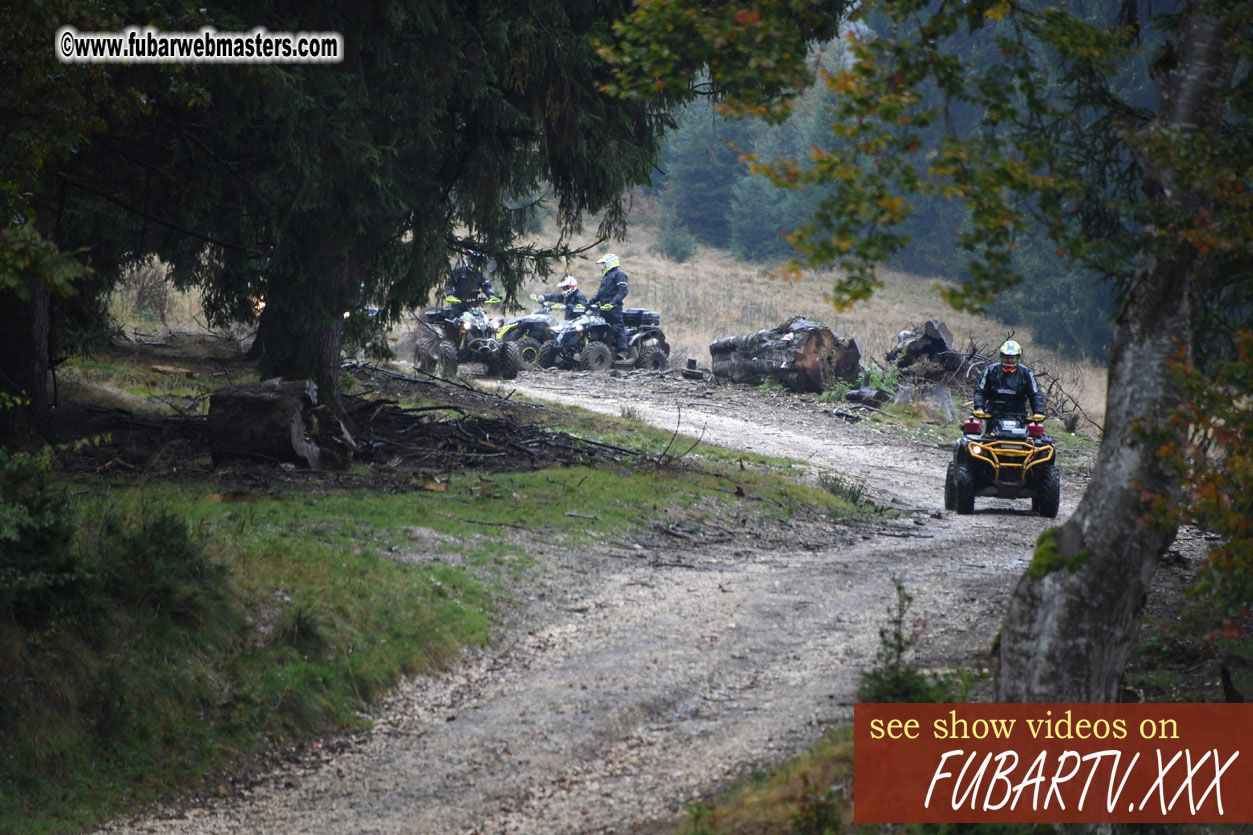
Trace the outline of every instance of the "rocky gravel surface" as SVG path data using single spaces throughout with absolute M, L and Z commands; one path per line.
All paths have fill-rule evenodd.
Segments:
M 851 716 L 858 673 L 873 662 L 896 575 L 905 580 L 923 638 L 917 652 L 924 667 L 981 666 L 1009 594 L 1040 532 L 1055 523 L 1031 513 L 1028 502 L 978 501 L 974 516 L 960 517 L 941 509 L 946 450 L 885 428 L 844 422 L 819 402 L 739 387 L 718 387 L 669 375 L 527 372 L 511 387 L 530 397 L 565 402 L 682 431 L 718 445 L 805 461 L 807 479 L 827 471 L 867 479 L 871 501 L 899 512 L 843 526 L 807 516 L 768 525 L 759 514 L 644 533 L 572 553 L 538 539 L 517 539 L 542 567 L 493 647 L 468 654 L 444 675 L 409 679 L 373 710 L 371 730 L 286 751 L 269 771 L 225 779 L 212 796 L 149 811 L 100 831 L 123 833 L 349 832 L 354 833 L 619 833 L 662 830 L 684 816 L 684 806 L 754 769 L 794 755 Z M 1082 461 L 1064 476 L 1062 516 L 1072 510 L 1081 490 Z

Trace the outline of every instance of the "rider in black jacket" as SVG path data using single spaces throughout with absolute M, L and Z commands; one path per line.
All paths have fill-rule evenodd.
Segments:
M 455 318 L 468 309 L 474 307 L 481 297 L 489 300 L 498 298 L 489 280 L 481 269 L 487 259 L 480 253 L 471 250 L 465 254 L 461 265 L 451 271 L 445 285 L 445 294 L 450 318 Z
M 607 254 L 596 262 L 602 266 L 602 277 L 599 289 L 589 302 L 590 306 L 596 309 L 611 327 L 617 343 L 616 349 L 617 359 L 625 359 L 627 350 L 627 336 L 622 314 L 622 304 L 628 292 L 628 276 L 619 267 L 619 258 L 614 254 Z
M 585 295 L 579 290 L 577 280 L 572 276 L 566 275 L 558 286 L 558 292 L 540 295 L 532 294 L 530 300 L 559 303 L 565 305 L 565 319 L 570 320 L 582 315 L 584 310 L 575 310 L 576 306 L 587 307 L 588 301 Z
M 1033 371 L 1028 367 L 1018 364 L 1023 352 L 1017 341 L 1009 340 L 1000 347 L 1001 363 L 989 366 L 984 372 L 974 392 L 973 407 L 977 417 L 996 416 L 1017 416 L 1038 421 L 1043 420 L 1043 396 Z M 1032 411 L 1028 415 L 1028 405 Z

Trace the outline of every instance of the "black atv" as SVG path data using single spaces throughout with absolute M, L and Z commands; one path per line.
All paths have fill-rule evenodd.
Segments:
M 496 338 L 501 321 L 491 319 L 480 308 L 471 308 L 456 316 L 451 308 L 426 310 L 425 314 L 427 321 L 441 332 L 441 344 L 439 348 L 440 375 L 447 377 L 454 376 L 458 363 L 477 362 L 484 364 L 488 376 L 498 376 L 503 379 L 515 379 L 522 367 L 518 344 Z
M 945 508 L 963 515 L 973 513 L 975 496 L 988 496 L 1006 499 L 1030 498 L 1032 509 L 1044 517 L 1056 518 L 1060 502 L 1060 478 L 1056 463 L 1055 440 L 1044 433 L 1043 425 L 1019 417 L 1002 415 L 988 418 L 986 430 L 981 420 L 971 419 L 963 424 L 963 436 L 954 443 L 953 461 L 949 463 L 945 481 L 944 500 Z
M 558 302 L 541 301 L 538 309 L 527 315 L 516 317 L 503 324 L 497 332 L 497 337 L 503 341 L 517 343 L 523 369 L 538 367 L 540 353 L 543 346 L 555 338 L 557 327 L 560 321 L 556 314 L 565 310 L 565 305 Z
M 611 327 L 597 310 L 589 310 L 585 308 L 580 316 L 572 320 L 559 321 L 554 328 L 554 339 L 542 346 L 537 363 L 542 368 L 578 369 L 588 371 L 606 371 L 613 363 L 613 351 L 610 346 L 614 339 Z
M 653 371 L 664 371 L 668 366 L 670 347 L 660 326 L 660 316 L 657 312 L 645 309 L 626 309 L 622 313 L 628 336 L 628 349 L 626 362 L 636 367 Z
M 660 315 L 653 311 L 638 309 L 623 310 L 623 317 L 628 339 L 628 348 L 625 360 L 614 362 L 616 340 L 612 328 L 596 309 L 591 309 L 575 320 L 558 323 L 554 340 L 543 347 L 540 354 L 539 365 L 544 368 L 553 367 L 594 371 L 605 370 L 614 365 L 660 371 L 667 367 L 670 348 L 659 326 Z

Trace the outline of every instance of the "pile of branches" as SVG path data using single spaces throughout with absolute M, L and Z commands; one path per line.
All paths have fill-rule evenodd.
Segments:
M 1060 378 L 1046 366 L 1029 364 L 1035 374 L 1044 396 L 1047 415 L 1062 420 L 1067 430 L 1073 432 L 1082 421 L 1100 431 L 1104 428 L 1086 413 L 1076 397 L 1065 389 Z M 999 354 L 993 349 L 988 349 L 971 339 L 965 351 L 954 351 L 955 356 L 960 357 L 960 362 L 955 370 L 939 379 L 929 378 L 930 382 L 939 382 L 950 387 L 958 400 L 958 394 L 972 399 L 974 390 L 986 369 L 990 366 L 1000 363 Z M 901 377 L 910 378 L 907 373 Z
M 534 470 L 557 464 L 594 464 L 642 458 L 642 454 L 633 450 L 546 429 L 542 426 L 508 417 L 473 416 L 457 405 L 403 407 L 389 400 L 350 400 L 347 406 L 348 417 L 357 432 L 358 459 L 388 468 L 436 473 L 472 468 L 499 471 Z

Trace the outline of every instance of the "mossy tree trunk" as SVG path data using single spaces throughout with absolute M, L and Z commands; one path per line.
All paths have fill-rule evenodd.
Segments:
M 1188 304 L 1190 259 L 1185 255 L 1166 263 L 1142 263 L 1137 279 L 1144 282 L 1116 328 L 1109 371 L 1105 432 L 1090 484 L 1073 516 L 1056 533 L 1057 558 L 1044 571 L 1024 572 L 1014 592 L 1000 639 L 999 701 L 1112 701 L 1116 697 L 1123 670 L 1135 640 L 1137 622 L 1159 557 L 1174 538 L 1175 528 L 1146 525 L 1142 490 L 1168 495 L 1172 485 L 1157 456 L 1157 445 L 1138 436 L 1137 422 L 1163 416 L 1175 400 L 1167 361 L 1177 348 L 1176 337 L 1190 333 Z M 1179 299 L 1179 304 L 1161 304 L 1161 298 Z
M 1056 532 L 1051 570 L 1025 573 L 1015 589 L 1000 638 L 999 701 L 1114 701 L 1126 663 L 1134 646 L 1139 618 L 1157 562 L 1176 534 L 1174 527 L 1148 522 L 1148 495 L 1170 496 L 1176 488 L 1157 455 L 1159 443 L 1147 440 L 1143 428 L 1163 425 L 1178 402 L 1168 360 L 1193 348 L 1196 301 L 1206 270 L 1203 258 L 1190 243 L 1177 242 L 1170 251 L 1140 254 L 1126 306 L 1117 322 L 1110 356 L 1105 431 L 1093 476 L 1074 515 Z M 1224 45 L 1231 34 L 1199 4 L 1183 15 L 1177 40 L 1154 63 L 1161 104 L 1157 119 L 1146 128 L 1144 149 L 1170 137 L 1206 130 L 1222 122 L 1225 94 L 1233 79 L 1234 61 Z M 1148 190 L 1173 209 L 1190 217 L 1207 208 L 1204 199 L 1176 183 L 1176 173 L 1143 149 L 1136 155 Z

